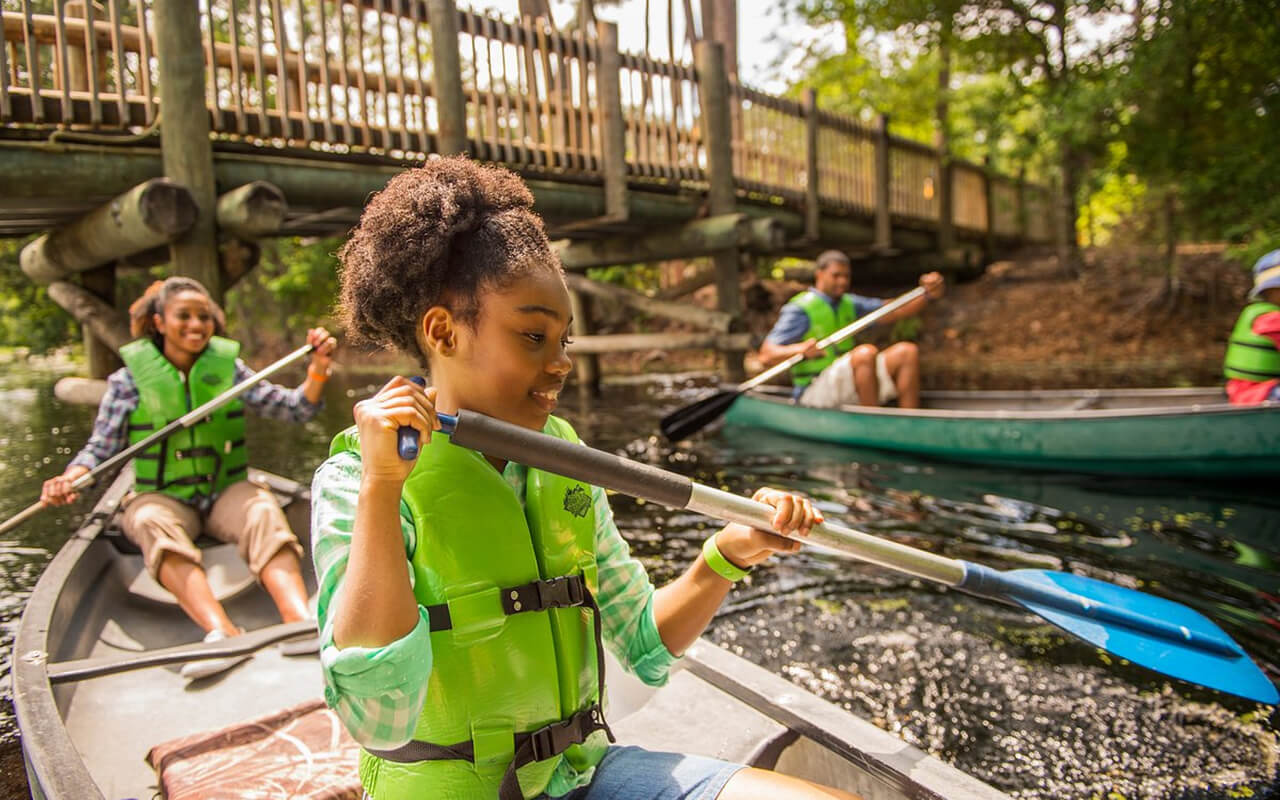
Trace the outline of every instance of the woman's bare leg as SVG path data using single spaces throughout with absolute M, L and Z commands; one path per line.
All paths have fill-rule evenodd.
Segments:
M 747 768 L 734 774 L 717 796 L 717 800 L 755 800 L 762 797 L 771 800 L 862 800 L 858 795 L 767 770 Z
M 202 567 L 179 555 L 169 552 L 163 555 L 157 571 L 157 577 L 161 585 L 174 595 L 183 611 L 207 633 L 216 629 L 229 636 L 237 635 L 241 632 L 228 617 L 225 610 L 215 597 Z

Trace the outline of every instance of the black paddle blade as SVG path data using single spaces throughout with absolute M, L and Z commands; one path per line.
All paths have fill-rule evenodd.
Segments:
M 724 413 L 740 395 L 740 391 L 722 391 L 687 406 L 680 408 L 664 417 L 660 422 L 660 429 L 664 437 L 671 443 L 680 441 L 699 431 Z

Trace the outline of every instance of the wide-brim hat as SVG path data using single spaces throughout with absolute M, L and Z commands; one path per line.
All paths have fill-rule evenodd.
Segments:
M 1257 299 L 1265 289 L 1280 288 L 1280 248 L 1269 252 L 1261 257 L 1256 263 L 1253 268 L 1254 285 L 1249 295 L 1251 299 Z

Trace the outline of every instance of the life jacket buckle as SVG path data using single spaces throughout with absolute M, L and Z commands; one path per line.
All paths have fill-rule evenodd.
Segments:
M 540 600 L 543 608 L 553 608 L 579 606 L 583 604 L 585 599 L 585 589 L 582 577 L 578 575 L 571 575 L 548 580 L 537 583 Z
M 530 742 L 534 761 L 542 761 L 553 757 L 562 753 L 572 745 L 580 743 L 583 739 L 576 723 L 576 717 L 548 725 L 530 733 Z

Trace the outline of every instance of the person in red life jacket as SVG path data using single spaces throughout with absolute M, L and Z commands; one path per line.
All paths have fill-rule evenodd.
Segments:
M 337 341 L 321 327 L 308 331 L 307 342 L 315 347 L 304 382 L 292 390 L 264 381 L 213 412 L 207 420 L 171 435 L 134 459 L 135 489 L 124 501 L 121 526 L 126 537 L 140 549 L 148 572 L 175 597 L 182 609 L 205 633 L 206 643 L 242 633 L 213 594 L 195 540 L 203 532 L 234 545 L 274 601 L 284 622 L 300 621 L 311 616 L 300 566 L 303 551 L 273 493 L 246 480 L 245 409 L 269 418 L 303 423 L 319 412 Z M 41 501 L 55 506 L 75 501 L 71 482 L 130 445 L 219 395 L 254 374 L 238 357 L 239 343 L 222 337 L 225 316 L 202 284 L 190 278 L 174 277 L 153 283 L 130 308 L 132 334 L 137 338 L 119 351 L 125 366 L 110 375 L 90 439 L 62 474 L 44 482 Z M 190 661 L 181 668 L 187 680 L 208 677 L 245 660 L 241 657 Z M 307 642 L 292 642 L 285 652 L 305 652 Z
M 1266 254 L 1257 261 L 1253 269 L 1254 284 L 1249 296 L 1252 302 L 1244 308 L 1230 336 L 1224 360 L 1224 374 L 1227 380 L 1225 389 L 1230 403 L 1241 405 L 1280 401 L 1280 248 Z
M 759 357 L 767 368 L 800 353 L 807 358 L 790 369 L 795 398 L 801 404 L 819 407 L 859 405 L 881 406 L 897 398 L 899 408 L 919 408 L 919 351 L 913 342 L 898 342 L 881 351 L 871 344 L 856 345 L 852 337 L 823 350 L 817 349 L 817 342 L 884 304 L 883 300 L 850 293 L 851 267 L 848 257 L 838 250 L 827 250 L 815 260 L 814 286 L 792 297 L 782 308 L 779 318 L 760 348 Z M 920 277 L 920 285 L 926 288 L 926 295 L 885 316 L 880 322 L 890 322 L 920 313 L 928 300 L 942 297 L 945 279 L 937 272 L 930 272 Z
M 686 572 L 657 590 L 619 533 L 604 489 L 454 445 L 440 430 L 436 414 L 468 409 L 567 441 L 579 441 L 570 423 L 553 415 L 572 363 L 566 351 L 572 322 L 570 296 L 528 188 L 512 173 L 455 155 L 399 173 L 369 202 L 341 254 L 341 309 L 349 337 L 414 357 L 433 378 L 429 390 L 398 376 L 354 409 L 355 426 L 338 435 L 313 481 L 312 530 L 326 699 L 362 748 L 359 774 L 371 800 L 570 798 L 574 800 L 712 798 L 849 798 L 853 795 L 775 773 L 709 758 L 615 745 L 605 717 L 602 647 L 609 647 L 624 667 L 651 685 L 664 684 L 675 659 L 697 640 L 736 581 L 773 554 L 798 551 L 801 542 L 733 523 L 710 536 Z M 754 497 L 775 508 L 775 530 L 802 536 L 822 517 L 807 499 L 763 488 Z M 413 462 L 399 457 L 396 434 L 403 425 L 418 430 L 422 446 Z

